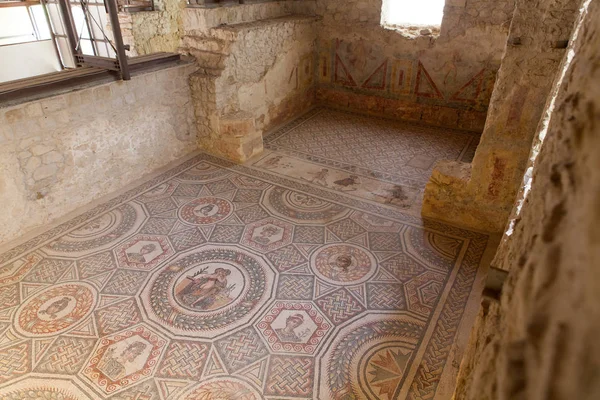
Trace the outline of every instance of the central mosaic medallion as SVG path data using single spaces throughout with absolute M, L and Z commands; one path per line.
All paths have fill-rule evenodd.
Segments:
M 214 197 L 200 197 L 184 205 L 179 211 L 179 217 L 185 222 L 192 225 L 206 225 L 218 223 L 231 215 L 233 211 L 233 207 L 232 203 L 225 199 Z
M 322 247 L 313 254 L 311 265 L 316 275 L 325 281 L 338 285 L 352 285 L 364 282 L 370 278 L 375 272 L 377 264 L 373 255 L 367 250 L 357 246 L 349 244 L 331 244 Z
M 172 288 L 172 298 L 182 307 L 195 312 L 211 312 L 221 310 L 236 303 L 249 286 L 245 284 L 249 277 L 238 267 L 234 263 L 216 262 L 203 264 L 189 269 L 180 274 Z
M 203 249 L 181 257 L 158 271 L 143 292 L 143 296 L 150 300 L 142 302 L 149 312 L 150 318 L 162 326 L 168 325 L 169 331 L 187 336 L 212 338 L 247 321 L 266 300 L 269 294 L 268 289 L 274 278 L 273 272 L 266 266 L 265 261 L 238 248 L 225 248 Z

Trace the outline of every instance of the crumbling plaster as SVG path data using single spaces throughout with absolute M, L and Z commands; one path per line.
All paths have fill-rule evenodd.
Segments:
M 107 194 L 122 188 L 144 175 L 197 149 L 196 136 L 188 77 L 195 69 L 194 65 L 186 64 L 152 72 L 136 75 L 129 81 L 113 82 L 0 109 L 0 203 L 4 207 L 0 218 L 0 243 L 13 239 L 34 228 L 51 222 L 73 210 Z
M 471 341 L 461 367 L 455 398 L 478 400 L 528 399 L 581 400 L 600 398 L 600 381 L 598 365 L 600 346 L 597 339 L 600 334 L 600 276 L 598 270 L 600 263 L 600 161 L 597 155 L 600 148 L 600 1 L 588 0 L 582 3 L 590 8 L 581 15 L 577 37 L 570 46 L 571 64 L 566 57 L 562 63 L 569 68 L 556 79 L 553 92 L 557 93 L 554 103 L 549 101 L 544 112 L 550 115 L 547 126 L 540 124 L 534 136 L 544 138 L 533 169 L 531 188 L 519 211 L 519 202 L 515 206 L 516 223 L 510 235 L 505 235 L 493 264 L 510 272 L 499 302 L 486 300 L 471 335 Z

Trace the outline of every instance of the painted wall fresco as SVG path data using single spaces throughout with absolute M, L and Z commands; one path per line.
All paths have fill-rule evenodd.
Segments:
M 378 0 L 317 0 L 317 14 L 321 19 L 318 43 L 318 83 L 317 96 L 319 101 L 345 109 L 427 124 L 480 132 L 485 125 L 486 115 L 497 73 L 506 44 L 508 31 L 514 10 L 514 1 L 472 0 L 446 0 L 442 22 L 439 29 L 420 29 L 408 26 L 391 29 L 381 25 L 382 2 Z
M 383 47 L 363 39 L 352 41 L 336 38 L 320 44 L 318 74 L 320 85 L 324 87 L 347 90 L 351 92 L 421 102 L 429 104 L 483 111 L 487 109 L 495 80 L 498 66 L 491 62 L 475 65 L 469 60 L 464 61 L 460 51 L 454 51 L 445 62 L 440 62 L 441 57 L 426 54 L 403 57 L 387 56 Z

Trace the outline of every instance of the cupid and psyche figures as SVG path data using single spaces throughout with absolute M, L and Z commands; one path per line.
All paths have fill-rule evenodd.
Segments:
M 229 304 L 232 300 L 231 293 L 235 288 L 235 284 L 229 284 L 228 279 L 231 274 L 231 270 L 226 268 L 218 267 L 211 273 L 207 273 L 208 268 L 205 268 L 193 274 L 186 277 L 187 283 L 181 287 L 177 291 L 176 295 L 182 303 L 191 308 L 201 310 L 211 310 Z

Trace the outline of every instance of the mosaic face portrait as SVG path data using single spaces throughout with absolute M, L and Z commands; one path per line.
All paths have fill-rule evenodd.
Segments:
M 286 343 L 303 343 L 307 342 L 310 336 L 317 328 L 317 327 L 309 316 L 303 311 L 285 310 L 280 313 L 278 317 L 273 320 L 271 327 L 281 342 Z

